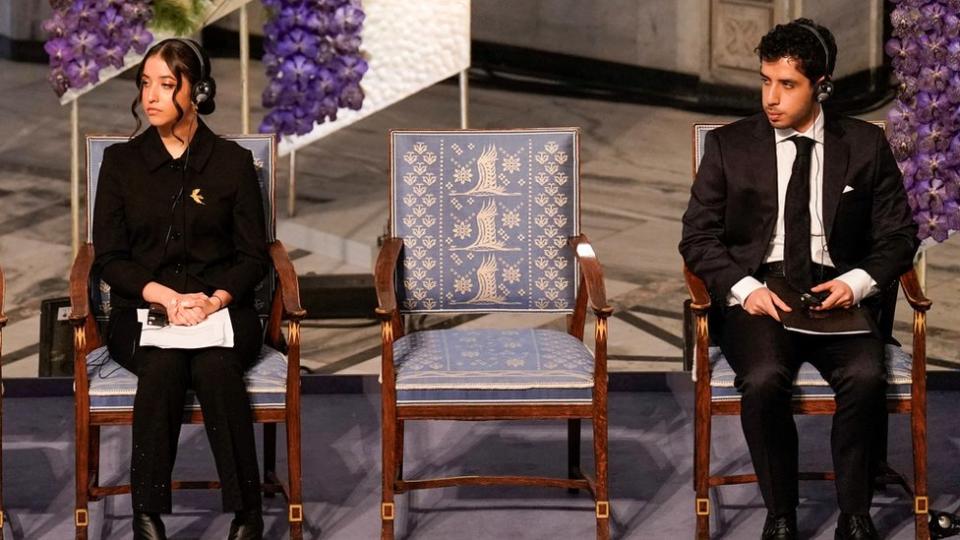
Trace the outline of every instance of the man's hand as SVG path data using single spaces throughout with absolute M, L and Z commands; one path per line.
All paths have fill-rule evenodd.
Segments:
M 752 315 L 758 316 L 767 315 L 780 322 L 777 307 L 786 312 L 792 311 L 790 307 L 784 302 L 773 292 L 764 286 L 753 291 L 745 300 L 743 304 L 743 309 Z
M 840 280 L 834 279 L 821 284 L 817 285 L 811 289 L 812 292 L 819 293 L 825 291 L 829 291 L 829 296 L 818 306 L 810 308 L 813 311 L 824 311 L 836 308 L 850 308 L 853 304 L 854 296 L 851 288 L 844 282 Z

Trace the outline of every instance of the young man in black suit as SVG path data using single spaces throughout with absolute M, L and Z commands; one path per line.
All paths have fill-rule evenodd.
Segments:
M 798 292 L 818 293 L 824 300 L 815 310 L 827 312 L 860 304 L 869 307 L 911 265 L 918 243 L 900 172 L 882 130 L 869 123 L 824 112 L 820 105 L 833 93 L 830 78 L 838 54 L 830 31 L 805 18 L 777 26 L 763 37 L 757 49 L 761 65 L 763 112 L 715 130 L 706 136 L 704 154 L 684 217 L 680 251 L 688 267 L 705 282 L 718 309 L 716 340 L 736 374 L 736 386 L 742 394 L 742 425 L 768 514 L 761 538 L 795 539 L 798 500 L 798 437 L 791 409 L 792 384 L 802 361 L 812 362 L 835 392 L 837 405 L 831 437 L 840 515 L 835 536 L 839 539 L 878 538 L 869 514 L 875 465 L 886 420 L 883 338 L 879 332 L 855 335 L 811 335 L 785 330 L 777 311 L 792 309 L 764 283 L 771 278 L 782 278 Z

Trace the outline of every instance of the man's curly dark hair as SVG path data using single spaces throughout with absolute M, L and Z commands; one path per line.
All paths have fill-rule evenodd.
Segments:
M 829 30 L 809 19 L 800 18 L 785 24 L 777 25 L 763 37 L 755 50 L 761 61 L 775 61 L 785 57 L 793 59 L 797 64 L 797 69 L 815 84 L 824 75 L 830 77 L 836 64 L 837 50 L 835 39 Z M 825 57 L 823 46 L 812 31 L 802 25 L 814 27 L 826 43 L 830 58 Z

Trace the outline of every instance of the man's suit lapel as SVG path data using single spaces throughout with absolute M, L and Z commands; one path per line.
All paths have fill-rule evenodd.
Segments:
M 761 214 L 765 216 L 764 227 L 771 236 L 775 227 L 778 208 L 777 161 L 774 132 L 765 115 L 761 113 L 757 116 L 757 120 L 753 135 L 757 139 L 755 152 L 751 152 L 752 158 L 752 170 L 754 177 L 754 183 L 761 195 L 760 199 L 766 211 Z
M 825 232 L 829 240 L 844 186 L 850 151 L 849 146 L 843 137 L 844 132 L 841 126 L 830 116 L 825 116 L 824 139 L 823 190 L 823 223 Z

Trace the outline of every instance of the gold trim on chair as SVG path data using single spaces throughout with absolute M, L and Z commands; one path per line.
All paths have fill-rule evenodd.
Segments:
M 89 525 L 89 515 L 87 509 L 75 509 L 75 525 L 78 527 L 85 527 Z
M 701 516 L 708 516 L 710 513 L 710 502 L 708 498 L 696 498 L 696 515 Z
M 291 504 L 288 508 L 288 522 L 303 522 L 303 508 L 302 504 Z
M 597 519 L 605 519 L 609 518 L 610 514 L 610 510 L 609 501 L 596 501 L 595 511 Z
M 394 520 L 395 516 L 395 508 L 394 503 L 388 503 L 384 502 L 386 503 L 381 503 L 381 519 L 390 521 Z
M 925 515 L 929 513 L 928 498 L 927 496 L 916 496 L 914 508 L 915 514 Z

